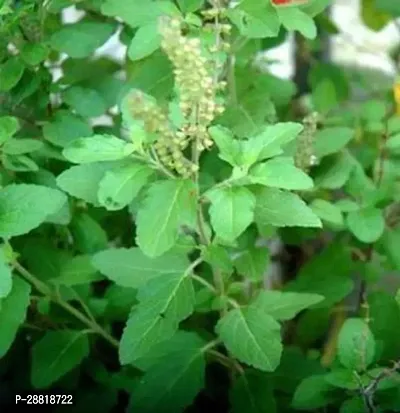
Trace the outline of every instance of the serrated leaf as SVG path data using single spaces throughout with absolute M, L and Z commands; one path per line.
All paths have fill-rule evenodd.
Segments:
M 298 31 L 305 37 L 309 39 L 314 39 L 317 35 L 317 28 L 312 18 L 298 8 L 292 7 L 287 7 L 278 9 L 278 14 L 280 21 L 287 30 L 292 31 Z
M 230 353 L 240 361 L 247 364 L 264 371 L 274 371 L 279 365 L 282 349 L 280 330 L 280 325 L 272 317 L 255 307 L 250 307 L 242 309 L 237 308 L 228 312 L 225 316 L 220 319 L 216 327 L 216 331 Z
M 139 60 L 145 58 L 151 54 L 160 47 L 161 41 L 161 35 L 159 31 L 158 22 L 152 22 L 140 27 L 135 33 L 128 50 L 128 57 L 133 61 Z
M 187 346 L 181 346 L 172 350 L 156 364 L 146 372 L 133 392 L 129 410 L 132 413 L 138 411 L 149 413 L 157 413 L 161 412 L 170 413 L 181 413 L 193 400 L 197 394 L 205 386 L 205 355 L 204 357 L 205 346 L 201 347 L 202 343 L 201 340 L 196 340 L 200 343 L 193 345 L 189 342 Z
M 87 334 L 80 331 L 64 330 L 58 331 L 49 331 L 38 341 L 32 346 L 32 360 L 31 381 L 34 388 L 44 388 L 48 387 L 81 363 L 84 358 L 89 355 L 89 344 Z
M 377 241 L 382 235 L 384 231 L 385 226 L 385 222 L 382 211 L 376 208 L 369 207 L 371 208 L 365 208 L 349 213 L 346 220 L 348 227 L 355 237 L 361 241 L 365 243 L 371 243 Z
M 350 128 L 342 127 L 333 127 L 329 128 L 325 128 L 321 130 L 316 133 L 314 143 L 314 147 L 315 155 L 321 158 L 328 155 L 335 153 L 339 151 L 347 145 L 354 136 L 354 130 Z
M 134 145 L 127 142 L 114 136 L 105 134 L 106 135 L 96 135 L 75 140 L 63 150 L 64 157 L 70 161 L 76 163 L 89 163 L 103 161 L 114 161 L 126 158 L 133 152 L 135 148 Z
M 17 118 L 10 116 L 1 116 L 0 119 L 0 144 L 4 143 L 7 139 L 11 138 L 18 130 L 20 126 L 18 121 Z
M 12 273 L 10 268 L 7 262 L 5 254 L 2 248 L 0 250 L 0 309 L 1 307 L 1 299 L 3 299 L 8 296 L 11 291 L 12 287 Z
M 360 371 L 364 370 L 373 362 L 375 353 L 375 339 L 368 325 L 364 320 L 356 318 L 350 318 L 345 321 L 339 333 L 337 349 L 338 353 L 338 357 L 341 364 L 349 369 Z
M 314 187 L 312 179 L 300 169 L 296 168 L 292 162 L 285 159 L 277 158 L 257 165 L 250 170 L 249 177 L 252 183 L 266 185 L 264 186 L 293 190 L 308 190 Z
M 50 44 L 53 49 L 66 54 L 73 58 L 82 58 L 90 56 L 92 54 L 109 39 L 115 29 L 115 25 L 111 23 L 101 22 L 89 22 L 86 21 L 65 25 L 57 32 L 53 34 L 50 40 Z
M 230 391 L 230 400 L 232 408 L 232 413 L 276 413 L 276 406 L 271 379 L 263 373 L 252 370 L 248 370 L 236 379 Z
M 321 221 L 299 196 L 289 192 L 271 188 L 263 188 L 257 192 L 257 199 L 255 211 L 255 222 L 261 227 L 269 225 L 280 227 L 291 227 L 295 226 L 302 227 L 322 227 Z
M 170 273 L 150 280 L 140 288 L 138 295 L 139 304 L 128 320 L 120 342 L 119 354 L 120 362 L 124 364 L 134 363 L 135 360 L 144 356 L 155 344 L 172 336 L 178 328 L 179 322 L 186 318 L 193 312 L 195 299 L 192 282 L 187 272 L 180 272 L 178 273 Z
M 108 171 L 99 183 L 98 198 L 100 204 L 109 210 L 119 210 L 130 204 L 148 180 L 153 173 L 153 171 L 149 166 L 142 164 L 131 163 Z
M 30 302 L 30 295 L 31 289 L 30 285 L 19 277 L 14 278 L 11 291 L 8 296 L 0 300 L 0 322 L 1 326 L 0 343 L 0 358 L 2 358 L 8 351 L 12 344 L 20 326 L 24 321 L 26 316 L 26 312 Z
M 7 140 L 4 144 L 2 149 L 6 154 L 11 155 L 19 155 L 28 153 L 36 151 L 42 148 L 44 144 L 40 141 L 35 139 L 16 139 L 12 138 Z
M 136 217 L 137 233 L 137 242 L 139 246 L 145 254 L 151 257 L 156 257 L 161 255 L 174 246 L 178 238 L 180 226 L 186 224 L 194 225 L 196 217 L 196 191 L 192 181 L 180 179 L 165 181 L 159 181 L 152 184 L 147 193 L 147 197 L 141 206 Z M 159 203 L 162 198 L 163 202 Z
M 189 261 L 185 255 L 171 252 L 168 252 L 156 258 L 150 258 L 144 254 L 139 248 L 132 248 L 128 249 L 122 248 L 113 248 L 99 252 L 93 256 L 92 261 L 93 265 L 104 275 L 118 285 L 125 287 L 137 288 L 144 284 L 149 280 L 153 278 L 166 275 L 170 273 L 175 273 L 184 272 L 189 265 Z
M 72 196 L 90 203 L 96 206 L 100 206 L 100 203 L 98 199 L 98 192 L 99 186 L 106 172 L 115 165 L 109 162 L 95 162 L 90 164 L 75 165 L 61 173 L 56 180 L 58 187 Z
M 241 158 L 241 147 L 240 142 L 234 139 L 233 135 L 230 130 L 220 125 L 216 125 L 209 128 L 208 130 L 213 140 L 218 147 L 219 151 L 219 157 L 229 163 L 233 166 L 239 166 Z
M 0 190 L 0 236 L 4 238 L 8 238 L 24 234 L 37 227 L 46 220 L 48 216 L 58 211 L 67 200 L 66 196 L 61 192 L 57 190 L 43 186 L 28 184 L 12 184 L 5 187 Z
M 271 290 L 269 291 L 261 291 L 255 300 L 250 305 L 256 307 L 262 311 L 277 320 L 289 320 L 295 317 L 300 312 L 307 308 L 319 303 L 324 300 L 323 296 L 317 294 L 284 292 Z
M 214 190 L 209 196 L 211 203 L 210 211 L 211 224 L 217 236 L 227 241 L 234 241 L 252 222 L 254 217 L 255 199 L 254 195 L 246 188 L 242 187 L 229 187 Z

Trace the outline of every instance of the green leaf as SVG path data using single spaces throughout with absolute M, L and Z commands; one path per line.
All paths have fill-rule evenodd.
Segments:
M 277 409 L 270 378 L 263 373 L 252 370 L 247 370 L 245 373 L 240 375 L 235 381 L 230 391 L 230 401 L 232 408 L 232 413 L 275 413 Z
M 80 116 L 88 118 L 101 116 L 105 113 L 107 109 L 107 105 L 100 93 L 93 89 L 81 87 L 82 86 L 72 86 L 64 91 L 62 95 L 64 102 L 68 105 Z
M 103 14 L 107 16 L 118 17 L 128 24 L 133 28 L 145 25 L 145 24 L 156 21 L 163 13 L 163 2 L 155 2 L 147 0 L 132 0 L 128 3 L 124 0 L 106 0 L 102 5 L 101 10 Z
M 230 187 L 226 188 L 220 188 L 212 191 L 209 196 L 211 203 L 210 211 L 211 224 L 217 236 L 226 241 L 234 241 L 252 222 L 254 217 L 255 199 L 254 195 L 246 188 L 242 187 Z
M 43 44 L 39 43 L 27 43 L 22 46 L 21 52 L 21 57 L 24 62 L 30 65 L 35 66 L 47 59 L 49 53 L 49 49 Z
M 12 273 L 10 268 L 7 262 L 4 250 L 1 247 L 0 252 L 0 309 L 1 307 L 1 299 L 2 299 L 6 297 L 10 294 L 12 287 Z
M 373 362 L 375 354 L 375 339 L 368 325 L 364 320 L 356 318 L 351 318 L 346 320 L 339 333 L 338 340 L 338 357 L 341 364 L 351 370 L 363 371 Z
M 360 380 L 357 376 L 353 370 L 340 368 L 335 367 L 335 369 L 325 375 L 325 380 L 331 385 L 342 389 L 353 390 L 357 390 L 360 386 Z
M 249 307 L 244 309 L 238 308 L 230 311 L 220 319 L 216 327 L 216 331 L 224 343 L 230 353 L 240 361 L 247 364 L 264 371 L 274 371 L 279 365 L 282 349 L 280 330 L 280 325 L 272 317 L 256 307 Z
M 196 218 L 196 191 L 192 181 L 180 179 L 165 181 L 159 181 L 152 184 L 147 193 L 147 197 L 140 208 L 136 218 L 137 232 L 137 242 L 139 246 L 145 254 L 151 257 L 156 257 L 161 255 L 174 246 L 178 238 L 180 226 L 185 224 L 193 226 Z M 162 198 L 163 202 L 159 203 Z
M 277 158 L 257 165 L 250 170 L 249 177 L 252 183 L 264 185 L 266 186 L 291 190 L 307 190 L 313 188 L 313 182 L 311 178 L 301 170 L 295 167 L 292 161 L 284 158 Z
M 139 383 L 133 391 L 129 411 L 133 413 L 137 411 L 149 413 L 181 413 L 191 403 L 198 393 L 205 386 L 205 346 L 201 347 L 203 343 L 197 338 L 198 344 L 194 345 L 187 340 L 184 346 L 179 346 L 171 351 L 144 374 Z
M 400 150 L 400 133 L 397 133 L 389 138 L 386 143 L 386 148 L 390 151 L 396 153 Z
M 315 182 L 318 187 L 322 188 L 331 189 L 335 189 L 342 188 L 346 183 L 349 179 L 352 172 L 355 166 L 354 159 L 347 151 L 344 151 L 339 154 L 335 156 L 324 159 L 319 169 L 315 178 Z
M 30 285 L 19 277 L 14 278 L 11 291 L 8 296 L 0 300 L 0 322 L 1 326 L 0 343 L 0 359 L 7 353 L 13 342 L 20 326 L 25 321 L 26 314 L 30 301 L 30 295 L 31 289 Z
M 304 128 L 302 124 L 291 122 L 286 122 L 284 123 L 278 123 L 266 126 L 261 133 L 251 138 L 243 143 L 243 155 L 244 163 L 249 166 L 258 161 L 273 157 L 282 153 L 282 147 L 296 138 Z
M 334 396 L 330 393 L 332 389 L 331 385 L 324 380 L 324 375 L 314 375 L 303 379 L 296 389 L 292 402 L 293 408 L 308 411 L 321 408 L 328 405 L 334 400 Z
M 60 276 L 53 279 L 52 278 L 52 282 L 56 284 L 60 284 L 68 286 L 73 286 L 89 284 L 95 281 L 99 281 L 103 278 L 97 271 L 92 262 L 92 257 L 89 255 L 78 255 L 65 262 L 60 269 Z
M 27 233 L 38 226 L 45 221 L 48 216 L 60 210 L 63 205 L 67 200 L 66 196 L 61 192 L 57 190 L 43 186 L 28 184 L 12 184 L 5 187 L 0 190 L 0 237 L 5 238 L 9 238 Z
M 110 170 L 114 165 L 110 162 L 95 162 L 95 163 L 76 165 L 64 171 L 58 176 L 56 181 L 59 188 L 76 198 L 83 200 L 96 206 L 100 206 L 101 205 L 98 199 L 98 194 L 99 186 L 106 172 Z
M 305 37 L 311 39 L 315 39 L 317 32 L 317 28 L 312 18 L 298 8 L 292 7 L 284 7 L 277 9 L 278 17 L 285 28 L 290 31 L 298 31 Z
M 130 204 L 140 191 L 147 183 L 154 171 L 148 166 L 143 164 L 131 163 L 115 169 L 109 170 L 101 180 L 99 186 L 98 193 L 98 197 L 100 204 L 109 210 L 119 210 Z
M 19 125 L 17 118 L 10 116 L 1 116 L 0 119 L 0 144 L 4 143 L 4 142 L 15 134 L 18 130 L 20 126 Z
M 124 364 L 134 363 L 135 360 L 146 355 L 155 344 L 171 337 L 178 328 L 179 322 L 188 317 L 194 310 L 195 297 L 192 282 L 188 272 L 182 272 L 165 274 L 150 280 L 139 289 L 138 298 L 140 303 L 131 315 L 128 320 L 120 342 L 119 354 L 120 362 Z
M 235 259 L 234 263 L 236 267 L 239 274 L 242 275 L 247 279 L 254 281 L 261 281 L 266 273 L 268 268 L 269 258 L 268 251 L 264 248 L 259 248 L 250 246 Z
M 122 248 L 113 248 L 99 252 L 93 256 L 92 261 L 93 265 L 104 275 L 118 285 L 126 287 L 137 288 L 141 286 L 151 279 L 173 273 L 184 272 L 189 265 L 189 261 L 185 255 L 168 252 L 156 258 L 150 258 L 144 254 L 139 248 L 132 248 L 128 249 Z
M 219 151 L 219 157 L 227 162 L 233 166 L 239 166 L 241 158 L 241 147 L 240 142 L 234 139 L 233 135 L 230 130 L 220 125 L 216 125 L 209 128 L 208 130 L 213 140 L 218 147 Z
M 257 194 L 257 199 L 255 211 L 255 222 L 261 227 L 269 225 L 280 227 L 291 227 L 295 226 L 302 227 L 321 227 L 322 224 L 320 220 L 298 195 L 289 192 L 271 188 L 262 188 Z
M 314 147 L 315 155 L 320 158 L 338 152 L 346 146 L 350 142 L 354 135 L 354 130 L 350 128 L 342 127 L 332 127 L 330 128 L 325 128 L 321 130 L 316 133 L 314 143 Z
M 112 135 L 103 134 L 105 135 L 95 135 L 91 137 L 80 138 L 74 141 L 67 147 L 63 151 L 64 157 L 70 161 L 76 163 L 88 163 L 102 161 L 113 161 L 123 159 L 129 156 L 135 149 L 134 145 L 127 142 Z
M 376 208 L 371 207 L 365 208 L 349 213 L 346 220 L 348 227 L 355 237 L 359 240 L 365 243 L 371 243 L 377 241 L 382 235 L 384 231 L 385 226 L 385 222 L 382 211 Z
M 2 149 L 6 154 L 11 155 L 19 155 L 28 153 L 36 151 L 42 148 L 44 144 L 40 141 L 35 139 L 18 139 L 12 138 L 7 140 L 4 144 Z
M 116 27 L 113 23 L 99 22 L 87 22 L 85 21 L 72 24 L 65 25 L 57 32 L 53 34 L 50 40 L 50 44 L 53 49 L 66 54 L 73 58 L 84 58 L 91 55 L 110 38 Z
M 178 0 L 178 3 L 181 10 L 185 13 L 192 13 L 196 11 L 201 8 L 204 4 L 204 0 Z
M 385 230 L 382 240 L 382 244 L 386 255 L 391 264 L 393 265 L 396 270 L 400 270 L 400 250 L 398 247 L 400 244 L 400 228 L 394 228 L 396 229 Z
M 0 65 L 0 92 L 6 92 L 12 89 L 19 82 L 22 77 L 25 68 L 23 64 L 19 58 L 15 56 L 10 58 L 4 63 Z
M 54 145 L 61 147 L 65 147 L 82 136 L 92 136 L 92 129 L 87 123 L 80 118 L 66 111 L 62 111 L 58 113 L 53 121 L 45 124 L 43 128 L 43 134 L 45 139 Z
M 72 236 L 74 240 L 76 248 L 83 254 L 92 254 L 107 248 L 108 244 L 107 232 L 102 228 L 100 224 L 87 213 L 79 213 L 74 216 L 70 227 Z
M 44 336 L 32 346 L 32 362 L 31 379 L 32 385 L 36 388 L 44 388 L 48 387 L 74 368 L 80 364 L 89 353 L 89 345 L 88 338 L 85 332 L 68 330 L 48 331 Z
M 263 312 L 278 320 L 289 320 L 295 317 L 300 312 L 307 308 L 324 300 L 323 296 L 317 294 L 297 293 L 275 291 L 269 290 L 271 291 L 261 291 L 257 298 L 252 302 L 251 306 L 257 307 Z
M 311 208 L 316 215 L 323 221 L 336 225 L 342 225 L 344 221 L 343 218 L 342 213 L 339 207 L 325 200 L 321 199 L 315 199 L 310 205 Z
M 140 27 L 137 31 L 136 31 L 128 50 L 128 57 L 133 61 L 140 60 L 148 56 L 160 47 L 161 41 L 161 37 L 158 26 L 158 22 L 152 22 Z

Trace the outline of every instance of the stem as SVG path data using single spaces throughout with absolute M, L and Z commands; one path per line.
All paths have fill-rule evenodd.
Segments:
M 119 342 L 114 338 L 106 331 L 95 321 L 88 318 L 78 310 L 65 301 L 60 297 L 54 294 L 51 288 L 46 284 L 37 278 L 26 269 L 22 265 L 15 261 L 13 264 L 14 268 L 18 271 L 21 276 L 35 287 L 39 292 L 48 297 L 54 302 L 63 308 L 69 313 L 79 320 L 93 331 L 100 335 L 113 346 L 119 348 Z

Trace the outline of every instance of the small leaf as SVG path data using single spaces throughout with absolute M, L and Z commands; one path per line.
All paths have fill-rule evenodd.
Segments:
M 32 346 L 32 364 L 31 377 L 32 385 L 36 388 L 44 388 L 48 387 L 81 363 L 84 358 L 88 356 L 89 352 L 89 344 L 87 334 L 80 331 L 64 330 L 46 332 L 44 336 Z
M 328 155 L 335 153 L 339 151 L 347 145 L 354 136 L 354 130 L 349 128 L 343 127 L 333 127 L 331 128 L 325 128 L 317 132 L 315 137 L 314 146 L 315 155 L 321 158 Z
M 64 91 L 62 95 L 64 102 L 68 105 L 80 116 L 88 118 L 101 116 L 105 113 L 107 109 L 107 105 L 100 93 L 93 89 L 81 87 L 82 86 L 72 86 Z
M 11 138 L 6 141 L 3 146 L 3 150 L 5 154 L 12 155 L 19 155 L 28 153 L 36 151 L 42 148 L 44 144 L 40 141 L 35 139 L 17 139 Z
M 45 221 L 48 216 L 59 211 L 67 199 L 63 193 L 57 190 L 43 186 L 28 184 L 12 184 L 5 187 L 0 190 L 0 237 L 7 238 L 24 234 L 29 232 Z
M 138 212 L 136 220 L 137 228 L 137 243 L 144 253 L 150 257 L 156 257 L 161 255 L 174 246 L 178 238 L 180 226 L 185 224 L 193 226 L 196 218 L 196 191 L 191 180 L 180 179 L 165 181 L 159 181 L 152 184 L 148 191 L 146 199 Z M 162 198 L 163 202 L 159 203 Z
M 373 335 L 365 321 L 357 318 L 351 318 L 346 320 L 340 331 L 338 338 L 338 358 L 342 365 L 352 370 L 363 371 L 373 362 L 375 354 L 375 340 Z
M 6 92 L 12 89 L 19 82 L 22 77 L 25 68 L 23 64 L 19 58 L 15 56 L 10 58 L 4 63 L 0 64 L 0 92 Z
M 234 262 L 237 269 L 238 273 L 242 275 L 247 279 L 254 281 L 261 281 L 266 273 L 268 268 L 269 258 L 268 250 L 264 248 L 251 247 L 247 247 L 247 249 L 243 252 L 236 258 Z
M 117 249 L 113 248 L 99 252 L 93 256 L 92 261 L 95 268 L 108 278 L 117 284 L 124 287 L 137 288 L 141 286 L 151 279 L 157 277 L 166 275 L 172 272 L 175 273 L 184 272 L 189 265 L 189 261 L 185 255 L 168 252 L 156 258 L 150 258 L 144 254 L 139 248 L 132 248 L 128 249 L 122 248 Z
M 60 30 L 52 35 L 50 42 L 52 48 L 60 52 L 65 53 L 72 58 L 82 58 L 90 56 L 92 54 L 110 38 L 116 26 L 114 24 L 103 22 L 88 22 L 79 22 L 62 26 Z
M 255 300 L 250 305 L 258 308 L 265 313 L 278 320 L 289 320 L 295 317 L 300 312 L 307 308 L 324 300 L 323 296 L 316 294 L 300 293 L 296 293 L 276 291 L 261 291 Z
M 95 281 L 99 281 L 103 278 L 97 271 L 92 262 L 92 257 L 89 255 L 80 255 L 74 257 L 67 261 L 61 266 L 60 271 L 60 276 L 53 279 L 52 280 L 53 283 L 60 284 L 68 286 L 73 286 L 89 284 Z
M 1 117 L 0 118 L 0 144 L 4 143 L 7 139 L 11 138 L 18 130 L 20 126 L 19 125 L 17 118 L 10 116 L 3 116 Z
M 283 25 L 287 30 L 292 31 L 296 30 L 300 32 L 303 36 L 309 39 L 314 39 L 317 35 L 317 28 L 312 18 L 298 8 L 287 7 L 283 8 L 278 8 L 278 15 L 280 20 Z
M 134 145 L 126 142 L 123 140 L 111 135 L 95 135 L 91 137 L 82 138 L 74 141 L 67 147 L 63 151 L 64 157 L 70 161 L 76 163 L 87 163 L 103 161 L 113 161 L 123 159 L 129 156 L 134 150 Z
M 295 167 L 293 163 L 284 159 L 277 158 L 257 165 L 251 169 L 249 176 L 252 183 L 256 183 L 271 187 L 273 187 L 291 190 L 307 190 L 313 188 L 313 182 L 311 178 L 301 170 Z
M 219 151 L 219 157 L 227 162 L 233 166 L 239 166 L 241 158 L 241 146 L 239 141 L 235 140 L 230 130 L 220 125 L 216 125 L 209 128 L 208 130 L 213 140 L 218 147 Z
M 315 199 L 310 205 L 311 208 L 316 215 L 323 221 L 336 225 L 342 225 L 344 221 L 341 211 L 339 207 L 325 200 L 321 199 Z
M 217 236 L 227 241 L 233 241 L 252 223 L 254 215 L 255 199 L 254 195 L 246 188 L 242 187 L 229 187 L 214 190 L 209 196 L 211 201 L 210 214 L 212 227 L 215 231 Z
M 371 243 L 377 241 L 382 235 L 384 231 L 385 226 L 385 222 L 382 211 L 376 208 L 371 207 L 358 210 L 359 211 L 350 212 L 347 217 L 347 223 L 348 227 L 355 237 L 361 241 L 365 243 Z
M 11 292 L 4 298 L 0 300 L 0 322 L 1 326 L 0 343 L 0 359 L 7 353 L 13 342 L 20 326 L 24 321 L 26 317 L 26 313 L 30 302 L 30 295 L 31 289 L 30 285 L 19 277 L 15 277 L 12 284 Z
M 21 52 L 21 57 L 24 62 L 30 65 L 35 66 L 44 61 L 47 57 L 49 53 L 49 49 L 43 44 L 39 43 L 27 43 L 23 45 Z
M 158 24 L 157 22 L 153 22 L 140 27 L 137 31 L 136 31 L 128 50 L 128 54 L 129 58 L 133 61 L 140 60 L 148 56 L 160 47 L 161 41 L 161 36 L 159 32 Z
M 146 165 L 131 163 L 115 169 L 109 170 L 101 180 L 99 186 L 98 195 L 99 203 L 109 210 L 119 210 L 130 204 L 142 188 L 147 182 L 149 178 L 153 173 L 153 170 Z
M 295 226 L 302 227 L 321 227 L 322 224 L 320 220 L 298 195 L 285 191 L 269 188 L 262 188 L 257 194 L 257 201 L 255 211 L 255 222 L 261 227 L 269 225 L 280 227 L 291 227 Z
M 324 380 L 324 375 L 313 375 L 302 380 L 296 389 L 292 403 L 293 408 L 308 411 L 321 408 L 330 404 L 334 400 L 334 396 L 332 393 L 332 386 Z
M 280 325 L 272 317 L 255 307 L 251 307 L 243 309 L 238 308 L 230 311 L 223 317 L 219 321 L 216 327 L 216 331 L 229 351 L 235 357 L 240 361 L 250 365 L 261 370 L 270 372 L 275 370 L 279 364 L 282 350 L 280 330 Z

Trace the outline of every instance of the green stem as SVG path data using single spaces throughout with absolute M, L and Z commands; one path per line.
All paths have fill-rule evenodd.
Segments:
M 37 278 L 26 269 L 22 265 L 15 261 L 13 264 L 14 268 L 18 271 L 21 276 L 30 283 L 42 294 L 50 298 L 54 302 L 66 310 L 66 311 L 79 320 L 93 331 L 101 336 L 112 345 L 118 348 L 120 343 L 114 338 L 106 331 L 96 322 L 88 318 L 78 310 L 65 301 L 60 297 L 54 294 L 51 288 L 46 284 Z

